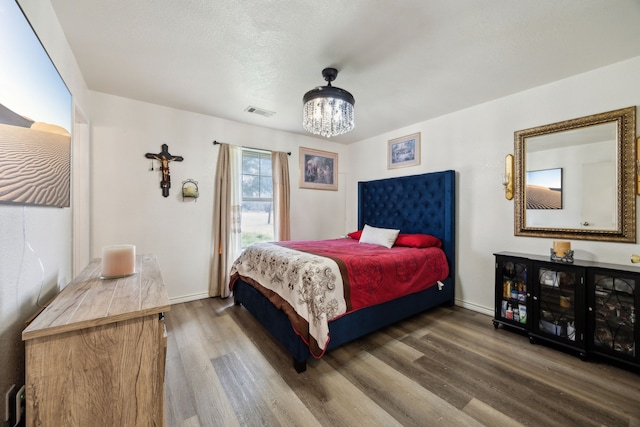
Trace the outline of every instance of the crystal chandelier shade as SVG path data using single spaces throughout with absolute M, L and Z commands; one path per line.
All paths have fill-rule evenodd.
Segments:
M 338 71 L 332 68 L 326 68 L 322 74 L 329 85 L 317 87 L 306 93 L 303 98 L 303 128 L 311 133 L 322 136 L 327 138 L 345 133 L 351 131 L 354 127 L 354 109 L 355 99 L 349 92 L 331 85 L 331 81 L 335 80 Z

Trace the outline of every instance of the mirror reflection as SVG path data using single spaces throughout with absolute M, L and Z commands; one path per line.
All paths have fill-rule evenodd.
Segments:
M 617 230 L 616 187 L 617 189 L 616 157 L 617 127 L 615 122 L 611 122 L 579 129 L 526 138 L 525 143 L 525 197 L 526 201 L 525 226 L 553 228 L 597 228 L 607 230 Z
M 521 131 L 515 132 L 516 154 L 516 235 L 526 235 L 598 240 L 635 241 L 635 108 L 629 108 Z

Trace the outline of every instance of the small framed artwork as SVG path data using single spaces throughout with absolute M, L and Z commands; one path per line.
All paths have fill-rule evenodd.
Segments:
M 562 198 L 562 167 L 548 170 L 526 171 L 526 186 L 525 191 L 526 209 L 563 209 Z
M 388 141 L 388 169 L 392 169 L 411 166 L 415 166 L 420 164 L 420 132 L 394 139 Z
M 337 191 L 338 187 L 338 154 L 334 153 L 316 150 L 300 147 L 300 157 L 299 161 L 300 177 L 300 188 L 331 190 Z

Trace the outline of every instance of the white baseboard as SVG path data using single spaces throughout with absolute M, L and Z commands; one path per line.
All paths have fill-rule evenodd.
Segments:
M 170 298 L 170 304 L 175 304 L 193 301 L 208 298 L 209 296 L 207 292 L 201 292 L 203 293 L 199 293 Z
M 455 301 L 455 305 L 474 311 L 487 315 L 492 316 L 494 315 L 494 311 L 492 308 L 488 308 L 483 306 L 481 306 L 456 299 Z

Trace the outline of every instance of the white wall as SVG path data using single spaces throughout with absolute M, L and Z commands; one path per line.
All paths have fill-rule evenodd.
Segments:
M 292 194 L 291 205 L 292 239 L 317 239 L 337 237 L 344 232 L 345 193 L 344 174 L 347 162 L 347 147 L 325 140 L 253 126 L 96 92 L 90 92 L 90 112 L 92 127 L 92 206 L 92 256 L 100 257 L 103 246 L 128 243 L 136 245 L 138 253 L 151 253 L 157 255 L 170 298 L 174 302 L 206 297 L 208 292 L 213 206 L 213 184 L 219 148 L 211 143 L 215 140 L 241 146 L 291 152 L 289 163 Z M 298 147 L 312 148 L 339 153 L 339 191 L 298 189 Z M 162 197 L 157 161 L 152 173 L 150 161 L 143 156 L 146 152 L 160 153 L 162 144 L 167 144 L 170 154 L 184 156 L 184 162 L 170 162 L 171 189 L 169 198 Z M 198 201 L 181 199 L 181 182 L 190 178 L 198 182 L 200 197 Z
M 640 57 L 590 72 L 420 123 L 351 145 L 349 151 L 351 174 L 348 181 L 347 229 L 354 229 L 357 224 L 356 207 L 357 181 L 451 169 L 457 170 L 457 284 L 456 295 L 458 304 L 491 314 L 494 304 L 494 252 L 507 250 L 544 255 L 548 254 L 552 239 L 514 236 L 514 203 L 505 199 L 500 177 L 503 172 L 505 155 L 514 152 L 514 135 L 515 131 L 640 104 Z M 421 165 L 414 167 L 387 171 L 386 166 L 386 140 L 421 131 Z M 578 240 L 571 243 L 577 258 L 624 264 L 628 264 L 630 254 L 640 252 L 637 244 L 610 243 Z
M 71 208 L 51 208 L 28 206 L 0 205 L 0 394 L 3 398 L 10 385 L 15 384 L 19 387 L 24 383 L 24 345 L 21 336 L 25 321 L 37 311 L 36 301 L 41 292 L 40 304 L 45 302 L 72 279 L 71 264 L 72 240 Z M 86 86 L 75 60 L 49 2 L 20 1 L 21 5 L 52 60 L 72 93 L 75 105 L 80 107 L 84 101 Z M 0 407 L 0 414 L 4 420 L 4 403 Z

